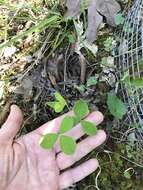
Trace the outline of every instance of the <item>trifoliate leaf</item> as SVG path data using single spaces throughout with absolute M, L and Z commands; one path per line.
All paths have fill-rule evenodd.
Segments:
M 84 121 L 81 121 L 82 128 L 83 130 L 86 134 L 91 136 L 96 134 L 97 133 L 97 129 L 95 125 L 96 124 L 91 123 L 93 122 L 86 121 L 82 120 Z
M 72 138 L 68 136 L 62 135 L 60 138 L 60 147 L 63 152 L 68 155 L 70 155 L 74 154 L 74 153 L 76 149 L 76 141 Z
M 115 94 L 109 93 L 108 96 L 107 104 L 110 112 L 114 117 L 118 119 L 122 119 L 125 114 L 126 114 L 127 110 L 126 106 L 125 105 L 122 101 L 122 100 L 119 99 Z
M 67 104 L 65 100 L 61 95 L 59 92 L 57 92 L 54 94 L 55 96 L 56 101 L 51 102 L 47 102 L 47 105 L 52 108 L 53 108 L 56 113 L 58 113 L 62 112 L 65 107 Z
M 82 119 L 88 115 L 89 111 L 88 105 L 87 104 L 84 100 L 80 100 L 76 102 L 73 109 L 76 116 L 80 119 Z
M 45 135 L 41 138 L 40 142 L 40 146 L 45 149 L 52 149 L 58 138 L 58 134 L 50 133 Z
M 72 129 L 74 125 L 74 121 L 73 117 L 66 116 L 62 121 L 61 124 L 59 133 L 62 134 L 67 132 L 71 129 Z

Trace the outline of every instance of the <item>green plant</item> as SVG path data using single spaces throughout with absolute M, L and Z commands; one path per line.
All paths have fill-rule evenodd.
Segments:
M 117 26 L 120 25 L 122 25 L 123 24 L 125 19 L 122 13 L 118 13 L 115 17 L 115 22 Z
M 126 106 L 125 105 L 122 101 L 122 100 L 119 99 L 116 95 L 112 93 L 108 93 L 108 95 L 107 104 L 110 112 L 114 117 L 118 119 L 122 119 L 125 114 L 126 114 L 127 110 Z
M 81 3 L 80 7 L 81 11 L 82 12 L 86 10 L 87 8 L 88 10 L 88 5 L 89 1 L 87 0 L 82 0 Z
M 95 86 L 98 82 L 98 76 L 92 76 L 88 78 L 86 83 L 84 86 L 83 84 L 78 86 L 78 85 L 73 86 L 75 87 L 75 90 L 76 88 L 79 92 L 83 93 L 86 91 L 84 90 L 86 90 L 90 87 Z
M 97 84 L 97 77 L 95 76 L 91 76 L 87 81 L 86 86 L 88 87 L 93 86 Z
M 107 52 L 108 52 L 112 51 L 113 47 L 113 37 L 108 37 L 104 42 L 104 47 Z
M 81 123 L 81 126 L 85 134 L 90 135 L 95 135 L 97 131 L 97 129 L 94 123 L 84 120 L 84 119 L 89 113 L 89 109 L 87 103 L 83 100 L 81 99 L 76 102 L 73 108 L 74 116 L 65 116 L 60 125 L 60 127 L 58 133 L 50 133 L 45 135 L 41 138 L 40 143 L 41 147 L 45 149 L 52 149 L 56 142 L 59 140 L 61 150 L 66 154 L 69 155 L 74 154 L 74 153 L 76 149 L 76 140 L 66 134 L 66 133 L 74 127 L 75 127 L 77 123 Z M 57 101 L 48 103 L 48 105 L 52 108 L 57 112 L 57 107 L 58 107 L 58 112 L 63 110 L 63 107 L 67 106 L 66 102 L 62 96 L 61 97 L 60 93 L 56 92 L 55 95 L 56 100 Z M 58 104 L 58 106 L 57 106 L 54 105 Z
M 67 104 L 65 100 L 61 95 L 61 94 L 57 92 L 53 95 L 55 95 L 55 101 L 51 102 L 47 102 L 47 105 L 52 108 L 53 108 L 56 113 L 58 113 L 62 112 L 65 107 Z
M 76 41 L 74 37 L 71 33 L 67 33 L 68 42 L 71 44 L 75 43 Z
M 143 88 L 143 77 L 134 77 L 136 78 L 130 77 L 129 71 L 126 71 L 123 76 L 121 80 L 122 83 L 126 84 L 126 86 L 127 86 L 129 90 L 136 89 L 138 89 Z
M 74 20 L 73 20 L 77 36 L 77 45 L 76 50 L 77 54 L 82 48 L 86 48 L 85 49 L 90 52 L 95 56 L 96 56 L 98 49 L 97 45 L 89 43 L 86 38 L 86 35 L 84 31 L 83 22 L 82 23 L 79 19 L 78 21 Z
M 34 32 L 40 32 L 47 28 L 48 27 L 58 27 L 60 22 L 61 22 L 61 18 L 58 14 L 58 17 L 57 15 L 53 15 L 40 21 L 35 25 L 33 26 L 29 29 L 15 36 L 14 36 L 9 40 L 5 42 L 0 45 L 0 49 L 2 49 L 2 48 L 10 45 L 16 42 L 21 39 L 22 39 L 27 36 L 33 33 Z

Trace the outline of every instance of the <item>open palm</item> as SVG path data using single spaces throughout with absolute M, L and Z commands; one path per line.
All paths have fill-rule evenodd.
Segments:
M 23 120 L 22 114 L 20 110 L 17 106 L 13 105 L 11 108 L 11 111 L 9 117 L 0 130 L 0 190 L 57 190 L 63 189 L 79 181 L 84 178 L 97 169 L 98 165 L 98 161 L 95 159 L 91 159 L 78 166 L 71 168 L 71 166 L 90 152 L 105 141 L 106 137 L 105 131 L 99 130 L 95 136 L 89 137 L 83 140 L 78 143 L 76 152 L 72 156 L 68 156 L 62 153 L 59 148 L 58 143 L 53 150 L 43 150 L 39 145 L 39 141 L 42 135 L 53 132 L 57 132 L 61 122 L 64 116 L 57 118 L 45 124 L 36 130 L 26 135 L 19 138 L 20 139 L 15 139 L 16 135 L 19 130 Z M 93 112 L 85 119 L 94 122 L 98 125 L 103 119 L 103 115 L 99 112 Z M 79 124 L 74 128 L 67 133 L 77 140 L 84 135 Z M 73 113 L 67 113 L 71 115 Z

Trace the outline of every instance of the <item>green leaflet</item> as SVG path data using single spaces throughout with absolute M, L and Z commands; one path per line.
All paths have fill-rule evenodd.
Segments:
M 67 116 L 62 120 L 59 133 L 62 134 L 67 132 L 74 127 L 74 118 L 72 117 Z
M 58 134 L 52 133 L 50 133 L 45 135 L 41 138 L 40 142 L 40 146 L 45 149 L 52 149 L 58 138 Z
M 62 135 L 60 138 L 60 145 L 61 149 L 65 154 L 70 155 L 74 154 L 74 153 L 76 149 L 76 141 L 72 138 L 68 136 Z
M 81 121 L 82 128 L 85 133 L 90 136 L 95 135 L 97 133 L 97 129 L 95 125 L 91 122 L 83 120 L 84 121 Z
M 89 112 L 89 109 L 87 104 L 84 100 L 80 100 L 76 102 L 73 109 L 75 114 L 80 120 L 87 116 Z
M 107 104 L 110 112 L 114 117 L 118 119 L 122 119 L 125 114 L 126 114 L 127 110 L 126 106 L 125 105 L 115 94 L 109 93 L 108 95 Z

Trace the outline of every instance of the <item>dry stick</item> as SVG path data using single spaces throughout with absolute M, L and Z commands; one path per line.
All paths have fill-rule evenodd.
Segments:
M 99 171 L 96 176 L 95 181 L 96 189 L 99 190 L 101 189 L 98 187 L 98 179 L 101 173 L 101 168 L 99 164 Z
M 81 72 L 80 79 L 82 83 L 85 83 L 86 69 L 86 62 L 85 57 L 81 54 L 83 53 L 79 52 L 79 58 L 81 66 Z
M 66 87 L 65 83 L 67 79 L 67 56 L 69 48 L 69 45 L 68 45 L 65 55 L 64 68 L 64 89 L 65 91 Z M 68 56 L 68 58 L 69 58 L 69 57 Z

